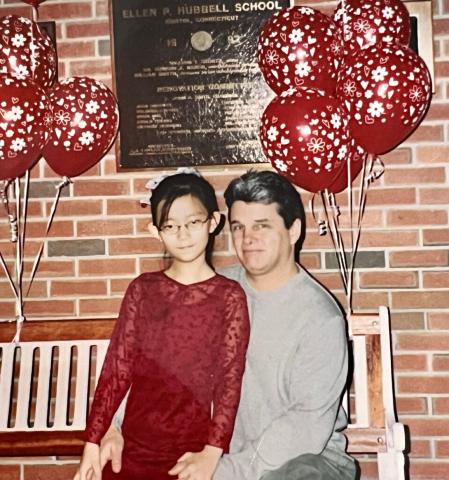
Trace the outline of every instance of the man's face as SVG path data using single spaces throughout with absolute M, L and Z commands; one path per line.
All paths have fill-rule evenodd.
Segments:
M 277 211 L 277 203 L 266 204 L 251 202 L 236 201 L 232 206 L 230 212 L 230 225 L 234 246 L 239 260 L 248 273 L 252 276 L 266 275 L 277 271 L 294 262 L 294 245 L 299 237 L 301 225 L 298 219 L 290 229 L 286 228 L 283 219 Z

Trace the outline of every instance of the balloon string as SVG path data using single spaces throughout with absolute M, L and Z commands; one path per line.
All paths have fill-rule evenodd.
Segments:
M 8 218 L 10 229 L 10 240 L 13 244 L 18 240 L 17 223 L 17 219 L 11 211 L 9 202 L 8 189 L 10 184 L 10 180 L 4 180 L 2 185 L 0 188 L 0 195 L 2 203 L 5 209 L 6 214 Z
M 23 239 L 20 235 L 24 235 L 24 229 L 21 229 L 20 223 L 21 213 L 21 191 L 20 178 L 15 178 L 15 193 L 16 213 L 16 217 L 18 220 L 17 227 L 19 240 L 16 243 L 16 286 L 17 290 L 16 303 L 16 320 L 17 324 L 16 329 L 16 333 L 12 341 L 16 343 L 20 341 L 20 335 L 22 324 L 24 320 L 23 309 L 22 286 L 23 260 Z
M 327 234 L 328 229 L 328 225 L 326 220 L 323 216 L 322 211 L 320 211 L 318 216 L 316 215 L 315 211 L 315 201 L 316 193 L 314 193 L 312 197 L 309 201 L 309 209 L 311 212 L 313 218 L 318 227 L 318 232 L 320 236 L 323 236 Z
M 340 273 L 342 280 L 345 292 L 347 292 L 347 284 L 344 265 L 345 259 L 341 257 L 341 244 L 339 240 L 335 222 L 330 222 L 330 212 L 329 214 L 330 204 L 328 209 L 328 194 L 327 189 L 325 192 L 321 190 L 321 197 L 323 208 L 326 218 L 327 223 L 330 227 L 329 229 L 331 236 L 332 241 L 336 255 Z
M 347 195 L 349 215 L 350 230 L 351 250 L 350 267 L 348 275 L 347 307 L 349 315 L 352 314 L 353 286 L 353 279 L 355 256 L 356 253 L 354 249 L 355 241 L 354 236 L 353 213 L 353 205 L 352 176 L 352 171 L 351 166 L 353 158 L 350 154 L 347 160 Z
M 49 216 L 47 223 L 46 231 L 38 252 L 35 258 L 29 280 L 27 291 L 25 297 L 29 297 L 28 296 L 30 290 L 42 256 L 46 240 L 50 231 L 51 227 L 56 211 L 59 201 L 62 189 L 72 183 L 71 179 L 65 176 L 64 176 L 59 184 L 55 186 L 57 191 Z
M 30 47 L 31 51 L 31 70 L 33 82 L 35 80 L 36 60 L 36 54 L 37 54 L 36 50 L 37 48 L 35 42 L 35 28 L 39 28 L 36 24 L 36 27 L 33 22 L 37 22 L 38 20 L 38 10 L 37 8 L 33 6 L 32 8 L 32 12 L 31 35 L 31 43 Z

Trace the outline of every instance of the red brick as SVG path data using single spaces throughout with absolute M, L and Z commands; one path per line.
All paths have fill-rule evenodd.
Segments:
M 92 17 L 92 10 L 90 2 L 80 2 L 57 4 L 53 4 L 50 2 L 42 5 L 39 7 L 40 20 L 48 19 L 50 20 L 65 19 L 63 20 L 69 19 L 87 17 Z
M 428 316 L 429 328 L 435 330 L 449 330 L 449 313 L 435 312 L 430 312 Z
M 53 220 L 50 229 L 48 236 L 51 237 L 74 237 L 74 226 L 72 221 L 61 221 Z M 27 222 L 27 227 L 26 233 L 27 237 L 34 238 L 45 238 L 47 226 L 47 222 Z
M 391 169 L 387 168 L 384 174 L 384 182 L 389 185 L 397 184 L 401 184 L 409 186 L 417 184 L 434 183 L 444 183 L 446 178 L 444 167 L 434 167 L 432 168 L 408 168 L 398 169 L 400 168 Z M 449 109 L 448 111 L 448 117 L 449 115 Z
M 416 158 L 419 163 L 446 163 L 449 155 L 449 147 L 440 145 L 438 146 L 432 145 L 434 146 L 421 146 L 417 147 L 416 152 Z
M 95 4 L 96 12 L 96 17 L 108 16 L 109 12 L 109 2 L 105 0 L 96 0 Z
M 414 292 L 392 292 L 392 302 L 393 308 L 423 308 L 434 309 L 449 308 L 449 295 L 447 291 L 418 291 Z
M 444 229 L 438 228 L 440 229 L 423 229 L 423 239 L 424 245 L 449 245 L 449 228 L 442 228 Z
M 147 258 L 141 257 L 139 263 L 141 272 L 150 272 L 163 270 L 167 268 L 170 264 L 168 258 L 159 257 Z M 220 263 L 217 259 L 223 258 L 227 258 L 229 257 L 224 257 L 220 255 L 216 255 L 214 258 L 214 265 L 216 268 L 220 267 L 219 263 Z M 231 264 L 236 263 L 235 261 Z
M 447 480 L 447 473 L 449 470 L 449 462 L 438 462 L 434 460 L 426 460 L 428 461 L 416 462 L 418 461 L 411 462 L 410 469 L 410 478 L 414 480 Z
M 119 238 L 117 239 L 109 239 L 108 242 L 110 255 L 118 255 L 123 254 L 127 255 L 134 254 L 143 254 L 156 253 L 160 254 L 164 252 L 164 250 L 162 242 L 156 239 L 148 237 Z
M 51 260 L 41 259 L 37 269 L 36 278 L 43 278 L 60 277 L 73 276 L 75 271 L 75 265 L 74 261 L 70 260 L 65 261 L 63 260 L 57 260 L 53 261 Z M 29 261 L 24 263 L 24 279 L 27 280 L 32 268 L 34 262 Z
M 3 480 L 20 480 L 20 466 L 18 465 L 0 465 L 0 478 Z M 3 11 L 1 10 L 0 10 L 1 13 Z
M 449 355 L 435 355 L 434 354 L 433 359 L 432 367 L 434 371 L 449 371 Z
M 391 312 L 391 326 L 392 330 L 421 330 L 425 328 L 424 314 L 420 312 L 408 312 L 404 313 L 396 312 Z
M 91 37 L 110 36 L 109 20 L 100 20 L 102 21 L 78 22 L 71 22 L 66 24 L 67 38 Z
M 107 199 L 106 208 L 108 215 L 141 215 L 146 217 L 150 220 L 151 215 L 148 207 L 143 207 L 140 203 L 140 199 L 133 199 L 125 198 L 123 199 Z
M 393 360 L 394 371 L 427 371 L 427 359 L 426 355 L 419 355 L 403 354 L 398 355 L 394 355 Z
M 448 215 L 446 210 L 425 210 L 421 209 L 419 210 L 393 210 L 388 212 L 387 217 L 387 224 L 392 226 L 413 225 L 427 225 L 448 224 Z
M 101 219 L 77 222 L 77 234 L 82 237 L 85 236 L 111 236 L 128 235 L 133 233 L 133 222 L 131 218 L 124 220 L 99 220 Z
M 407 141 L 412 143 L 424 141 L 427 142 L 444 142 L 444 131 L 442 125 L 422 125 L 417 129 L 416 129 L 412 135 L 406 139 Z
M 428 111 L 426 115 L 426 120 L 447 120 L 448 117 L 449 119 L 449 104 L 447 103 L 442 103 L 432 102 Z
M 431 442 L 427 440 L 420 440 L 413 438 L 411 442 L 411 450 L 409 455 L 414 458 L 426 458 L 431 457 L 432 453 L 431 446 Z
M 114 317 L 118 315 L 122 297 L 118 298 L 96 299 L 91 300 L 83 299 L 82 298 L 79 302 L 80 315 L 108 315 Z
M 12 301 L 8 302 L 3 300 L 0 304 L 0 318 L 10 320 L 15 318 L 16 316 L 16 306 L 14 301 Z
M 75 314 L 75 308 L 74 301 L 64 300 L 29 301 L 25 303 L 25 311 L 26 315 L 31 316 L 53 316 L 64 315 L 66 316 Z
M 341 275 L 338 273 L 317 273 L 313 276 L 321 283 L 327 288 L 332 291 L 339 290 L 343 290 L 343 285 Z
M 423 288 L 449 288 L 449 272 L 448 271 L 444 272 L 423 272 Z M 449 296 L 449 291 L 448 294 Z
M 360 310 L 373 309 L 377 310 L 379 306 L 384 305 L 388 305 L 388 292 L 365 292 L 367 293 L 359 292 L 355 292 L 353 296 L 353 305 L 355 310 L 360 309 Z
M 447 266 L 449 263 L 448 250 L 413 250 L 411 251 L 391 252 L 389 257 L 390 267 L 419 267 L 442 266 Z
M 300 263 L 307 269 L 317 269 L 321 268 L 321 263 L 320 254 L 318 253 L 314 253 L 310 252 L 304 253 L 302 252 L 300 256 Z
M 112 279 L 111 282 L 111 293 L 114 295 L 124 295 L 125 292 L 132 279 L 128 278 L 126 279 Z
M 445 458 L 443 457 L 449 458 L 449 441 L 445 440 L 437 440 L 436 443 L 436 456 Z
M 94 41 L 79 41 L 63 42 L 59 41 L 58 44 L 58 58 L 60 59 L 78 57 L 76 58 L 85 57 L 91 57 L 95 55 L 95 45 Z
M 416 287 L 418 282 L 417 277 L 417 272 L 409 271 L 404 272 L 384 271 L 378 272 L 360 272 L 359 276 L 360 280 L 359 284 L 361 288 L 407 288 Z
M 51 281 L 51 296 L 86 296 L 107 295 L 107 286 L 106 281 L 89 281 L 85 280 L 81 281 L 76 280 L 74 281 Z
M 112 196 L 125 195 L 129 194 L 129 181 L 114 180 L 108 179 L 110 180 L 78 180 L 74 186 L 74 196 Z
M 412 435 L 421 437 L 422 436 L 447 436 L 447 432 L 449 431 L 449 419 L 443 418 L 427 417 L 429 418 L 419 418 L 410 416 L 406 417 L 404 415 L 401 419 L 401 422 L 409 426 Z
M 400 350 L 432 351 L 444 351 L 449 350 L 449 333 L 418 333 L 414 334 L 401 332 L 396 334 L 397 341 L 395 346 Z
M 24 478 L 27 480 L 45 480 L 49 479 L 54 480 L 67 480 L 73 478 L 79 465 L 75 463 L 74 464 L 58 465 L 24 465 Z
M 75 217 L 89 215 L 100 215 L 102 212 L 102 200 L 93 200 L 85 199 L 79 200 L 71 198 L 69 199 L 65 199 L 60 201 L 57 208 L 57 216 L 73 216 Z M 49 208 L 49 206 L 47 203 L 47 213 Z
M 70 61 L 69 68 L 71 76 L 91 76 L 96 77 L 104 75 L 109 76 L 112 74 L 112 68 L 110 59 L 96 59 L 93 60 Z
M 367 203 L 369 206 L 378 205 L 388 205 L 411 204 L 416 204 L 416 188 L 392 188 L 373 188 L 369 190 L 367 199 Z
M 437 415 L 448 415 L 449 413 L 449 397 L 437 397 L 432 399 L 432 409 L 434 414 Z M 447 436 L 447 431 L 446 434 Z
M 446 35 L 449 30 L 449 18 L 434 18 L 433 21 L 433 34 L 436 36 L 442 35 Z
M 87 260 L 79 259 L 79 276 L 103 276 L 126 275 L 135 275 L 136 271 L 136 260 L 133 258 L 117 258 L 113 259 L 104 259 Z
M 420 189 L 420 204 L 449 204 L 449 188 L 433 188 L 429 189 Z
M 360 460 L 358 460 L 361 471 L 361 480 L 376 480 L 379 478 L 378 475 L 378 470 L 377 463 L 374 458 L 372 461 Z
M 31 7 L 25 6 L 18 6 L 17 4 L 14 6 L 3 6 L 3 4 L 0 8 L 0 14 L 3 18 L 3 16 L 14 15 L 30 18 L 32 17 L 32 11 Z
M 408 397 L 396 396 L 396 407 L 398 412 L 400 416 L 403 414 L 427 414 L 428 412 L 426 399 L 422 397 Z
M 406 164 L 411 163 L 411 150 L 408 148 L 399 148 L 395 149 L 380 157 L 382 161 L 383 161 L 385 165 L 402 164 Z

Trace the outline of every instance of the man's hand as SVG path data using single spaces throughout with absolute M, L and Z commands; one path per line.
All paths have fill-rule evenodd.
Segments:
M 101 480 L 100 455 L 100 447 L 96 444 L 88 442 L 85 445 L 79 469 L 76 473 L 73 480 Z
M 223 450 L 217 447 L 206 445 L 202 451 L 194 453 L 188 452 L 183 455 L 178 459 L 176 465 L 167 474 L 175 476 L 180 480 L 186 479 L 191 480 L 211 480 L 223 451 Z
M 100 446 L 100 457 L 101 471 L 109 460 L 111 463 L 113 473 L 119 473 L 122 465 L 122 454 L 124 446 L 124 440 L 119 430 L 112 424 L 102 440 Z

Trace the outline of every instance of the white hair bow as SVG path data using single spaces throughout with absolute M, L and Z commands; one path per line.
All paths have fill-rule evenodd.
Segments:
M 148 190 L 148 195 L 144 198 L 139 201 L 143 205 L 150 205 L 151 201 L 152 193 L 165 178 L 175 175 L 180 174 L 193 174 L 201 178 L 201 175 L 195 168 L 191 167 L 178 167 L 176 171 L 167 173 L 165 171 L 156 177 L 148 181 L 145 186 Z

